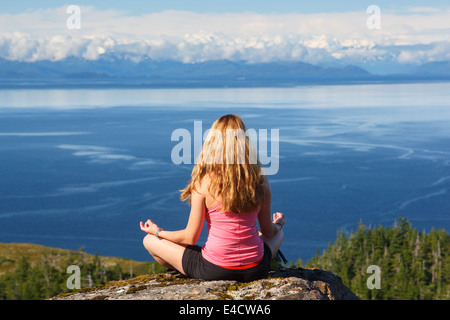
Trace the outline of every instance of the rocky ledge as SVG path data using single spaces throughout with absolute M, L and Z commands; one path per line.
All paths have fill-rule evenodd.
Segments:
M 52 300 L 354 300 L 358 299 L 342 282 L 340 277 L 328 271 L 317 269 L 291 268 L 281 268 L 276 271 L 272 271 L 267 278 L 251 282 L 221 281 L 208 281 L 191 279 L 180 275 L 174 275 L 167 273 L 143 276 L 123 281 L 112 281 L 96 287 L 82 289 L 78 291 L 53 297 Z

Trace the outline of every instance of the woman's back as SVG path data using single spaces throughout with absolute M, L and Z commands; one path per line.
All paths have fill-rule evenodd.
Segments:
M 202 248 L 202 253 L 205 259 L 214 264 L 225 267 L 232 267 L 247 266 L 257 263 L 262 259 L 264 252 L 264 247 L 263 242 L 258 233 L 257 220 L 259 209 L 250 212 L 244 213 L 225 212 L 221 210 L 222 201 L 206 211 L 206 219 L 209 232 L 207 241 Z

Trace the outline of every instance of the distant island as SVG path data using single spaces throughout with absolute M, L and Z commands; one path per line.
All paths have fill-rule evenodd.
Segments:
M 139 61 L 109 57 L 92 60 L 71 57 L 63 60 L 51 61 L 46 60 L 31 62 L 15 61 L 0 59 L 0 88 L 28 88 L 89 87 L 134 87 L 155 88 L 178 87 L 285 87 L 319 84 L 347 84 L 393 82 L 440 81 L 450 81 L 450 61 L 434 62 L 424 64 L 411 70 L 407 73 L 382 75 L 373 74 L 360 67 L 354 65 L 334 66 L 322 66 L 296 61 L 283 61 L 251 64 L 244 61 L 239 62 L 224 60 L 209 61 L 194 63 L 186 63 L 168 60 L 164 61 L 157 61 L 149 58 Z

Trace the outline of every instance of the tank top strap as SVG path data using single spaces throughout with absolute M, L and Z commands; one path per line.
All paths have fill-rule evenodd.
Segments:
M 206 210 L 210 213 L 213 212 L 214 212 L 218 210 L 222 204 L 222 201 L 219 201 L 217 204 L 212 207 Z

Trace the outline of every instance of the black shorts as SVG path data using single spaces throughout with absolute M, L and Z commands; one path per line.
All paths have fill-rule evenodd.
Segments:
M 200 245 L 191 245 L 187 246 L 182 258 L 182 264 L 185 274 L 190 277 L 195 279 L 212 280 L 233 280 L 243 282 L 248 282 L 267 277 L 268 273 L 270 270 L 270 263 L 272 256 L 270 248 L 264 242 L 264 255 L 262 261 L 257 266 L 245 269 L 236 270 L 223 268 L 212 263 L 203 258 Z

